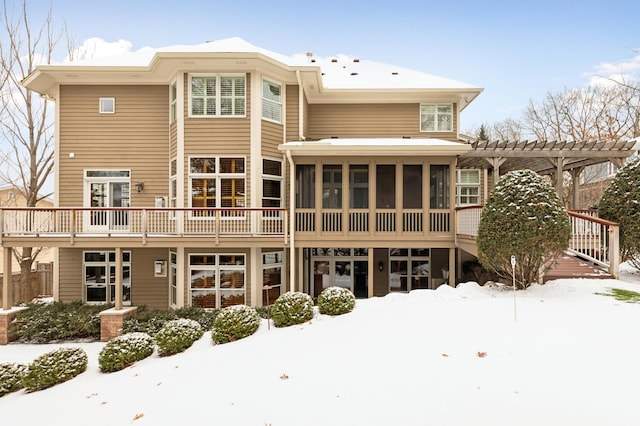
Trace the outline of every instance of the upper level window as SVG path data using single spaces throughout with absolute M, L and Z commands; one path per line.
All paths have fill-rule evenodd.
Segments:
M 420 132 L 449 132 L 453 130 L 453 104 L 420 104 Z
M 245 75 L 228 75 L 212 74 L 203 76 L 199 75 L 190 75 L 190 116 L 195 117 L 204 117 L 245 116 L 246 92 L 246 79 Z
M 212 208 L 245 207 L 245 195 L 246 191 L 245 176 L 245 158 L 219 157 L 191 157 L 190 162 L 189 178 L 191 197 L 191 207 L 207 207 Z
M 175 82 L 171 84 L 170 89 L 170 123 L 171 123 L 175 122 L 177 115 L 177 85 Z
M 267 159 L 263 159 L 263 174 L 262 181 L 263 185 L 262 206 L 265 207 L 270 207 L 277 208 L 282 206 L 282 186 L 283 182 L 281 161 Z
M 100 98 L 99 101 L 99 112 L 102 114 L 114 114 L 115 112 L 115 98 L 110 97 L 112 98 Z
M 263 80 L 262 101 L 262 118 L 279 123 L 281 123 L 282 101 L 282 85 L 267 80 Z
M 472 205 L 476 205 L 480 204 L 480 170 L 474 169 L 466 169 L 462 170 L 457 170 L 456 181 L 456 206 Z

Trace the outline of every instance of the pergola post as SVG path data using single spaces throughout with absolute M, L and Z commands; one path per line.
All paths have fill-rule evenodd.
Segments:
M 571 208 L 575 210 L 579 208 L 580 202 L 580 177 L 585 167 L 579 167 L 570 170 L 571 175 L 572 179 L 572 193 L 573 197 L 572 199 Z
M 490 158 L 485 158 L 485 159 L 491 166 L 493 170 L 493 188 L 496 185 L 500 177 L 500 167 L 506 160 L 506 158 L 498 157 L 488 157 Z

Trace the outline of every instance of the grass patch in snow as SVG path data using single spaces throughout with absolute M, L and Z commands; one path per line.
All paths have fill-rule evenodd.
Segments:
M 634 291 L 616 288 L 610 288 L 608 293 L 595 293 L 598 295 L 609 296 L 613 297 L 617 300 L 626 302 L 631 303 L 640 303 L 640 293 Z

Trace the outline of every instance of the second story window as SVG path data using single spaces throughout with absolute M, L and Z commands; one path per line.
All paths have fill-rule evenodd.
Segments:
M 463 170 L 457 170 L 456 195 L 456 202 L 457 206 L 472 205 L 476 205 L 480 204 L 480 170 L 474 169 L 467 169 Z
M 241 117 L 245 116 L 246 93 L 246 77 L 243 75 L 226 75 L 213 74 L 209 75 L 190 75 L 190 104 L 189 115 L 192 117 Z
M 283 182 L 282 173 L 282 166 L 281 161 L 267 159 L 263 159 L 263 184 L 262 207 L 270 207 L 277 208 L 282 206 L 282 186 Z
M 171 84 L 170 89 L 170 123 L 172 123 L 176 121 L 177 113 L 177 85 L 175 82 Z
M 420 104 L 420 132 L 449 132 L 453 131 L 453 104 Z
M 281 123 L 282 101 L 282 89 L 281 85 L 267 80 L 263 80 L 262 107 L 262 118 L 279 123 Z
M 246 182 L 245 175 L 245 159 L 240 157 L 192 157 L 190 160 L 189 179 L 191 198 L 191 207 L 226 208 L 245 207 Z

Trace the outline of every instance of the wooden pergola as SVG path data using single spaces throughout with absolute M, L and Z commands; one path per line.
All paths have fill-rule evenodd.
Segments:
M 580 175 L 586 166 L 604 163 L 609 161 L 618 167 L 622 167 L 626 159 L 640 149 L 640 139 L 633 139 L 625 141 L 533 141 L 476 141 L 469 143 L 474 148 L 466 153 L 461 155 L 458 161 L 458 168 L 478 168 L 482 169 L 491 168 L 493 172 L 493 186 L 498 180 L 501 175 L 513 170 L 530 169 L 542 175 L 552 176 L 555 183 L 556 191 L 561 195 L 563 182 L 561 177 L 565 171 L 571 174 L 574 190 L 573 206 L 578 204 L 577 198 Z

